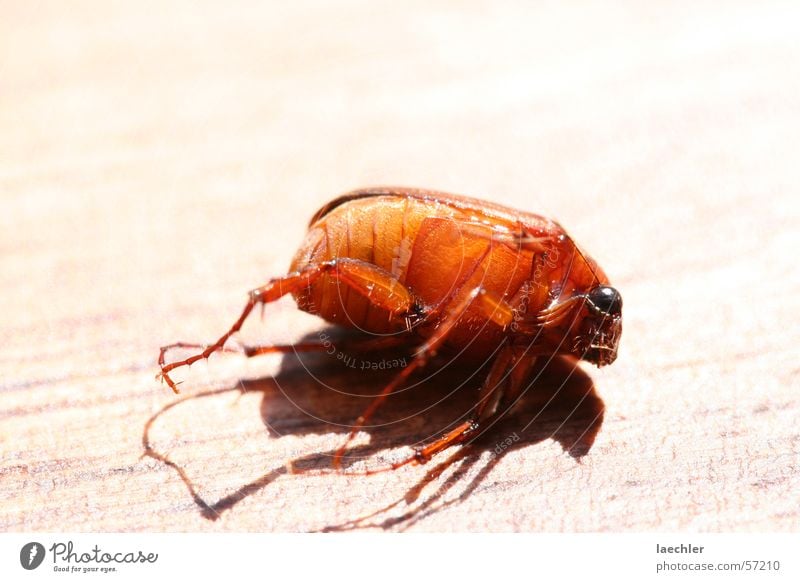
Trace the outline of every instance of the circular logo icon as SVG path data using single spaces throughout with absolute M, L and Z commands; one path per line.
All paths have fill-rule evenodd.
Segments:
M 37 542 L 29 542 L 23 546 L 20 552 L 20 562 L 23 568 L 27 570 L 32 570 L 40 566 L 44 559 L 45 555 L 45 549 L 43 545 Z

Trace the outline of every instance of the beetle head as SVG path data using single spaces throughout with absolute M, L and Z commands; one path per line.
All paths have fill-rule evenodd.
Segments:
M 584 315 L 574 345 L 574 353 L 580 357 L 600 367 L 613 363 L 617 356 L 618 346 L 622 328 L 622 297 L 616 289 L 607 285 L 597 285 L 585 294 Z

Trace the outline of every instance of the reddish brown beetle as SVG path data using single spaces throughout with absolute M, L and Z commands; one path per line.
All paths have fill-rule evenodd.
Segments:
M 429 445 L 416 449 L 413 455 L 386 468 L 392 469 L 411 463 L 425 463 L 442 450 L 474 438 L 518 398 L 534 362 L 539 356 L 570 355 L 604 367 L 616 359 L 622 324 L 622 298 L 595 262 L 580 250 L 559 224 L 543 217 L 475 199 L 432 191 L 403 188 L 375 188 L 354 191 L 329 202 L 312 217 L 307 235 L 292 261 L 288 274 L 250 292 L 248 303 L 230 330 L 209 346 L 180 343 L 162 347 L 159 360 L 162 378 L 177 392 L 169 372 L 225 349 L 226 340 L 239 331 L 252 309 L 292 293 L 299 308 L 337 324 L 360 329 L 368 335 L 361 347 L 416 346 L 415 355 L 360 416 L 332 461 L 337 469 L 349 442 L 390 394 L 440 349 L 451 349 L 479 359 L 494 358 L 470 418 Z M 323 349 L 323 343 L 245 347 L 245 355 Z M 165 352 L 177 347 L 202 349 L 201 353 L 173 363 L 165 363 Z

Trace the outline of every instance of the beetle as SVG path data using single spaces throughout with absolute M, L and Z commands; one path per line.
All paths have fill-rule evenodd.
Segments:
M 349 443 L 388 396 L 441 349 L 465 354 L 470 358 L 492 361 L 469 418 L 428 445 L 415 448 L 413 454 L 380 470 L 392 470 L 407 464 L 422 464 L 451 446 L 471 441 L 519 399 L 536 358 L 565 355 L 601 366 L 615 362 L 622 328 L 622 298 L 597 263 L 580 249 L 560 224 L 550 219 L 485 201 L 431 190 L 394 187 L 359 189 L 332 200 L 315 214 L 286 274 L 252 290 L 240 317 L 213 345 L 175 343 L 162 347 L 159 354 L 160 376 L 177 393 L 177 386 L 169 373 L 227 348 L 228 339 L 239 331 L 252 310 L 291 293 L 300 309 L 336 324 L 359 329 L 366 335 L 359 348 L 367 349 L 401 346 L 416 349 L 408 364 L 389 382 L 354 423 L 347 438 L 334 455 L 333 466 L 338 469 Z M 246 356 L 325 348 L 324 344 L 299 344 L 243 347 Z M 165 354 L 174 348 L 196 348 L 199 353 L 167 364 Z

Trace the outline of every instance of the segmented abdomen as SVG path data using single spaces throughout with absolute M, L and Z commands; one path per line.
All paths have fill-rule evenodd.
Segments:
M 291 266 L 293 272 L 307 265 L 344 257 L 366 261 L 391 274 L 409 288 L 427 310 L 434 309 L 451 299 L 457 291 L 479 285 L 509 300 L 515 300 L 532 272 L 532 253 L 518 251 L 501 244 L 491 245 L 492 229 L 498 227 L 511 229 L 512 225 L 494 219 L 488 226 L 485 217 L 449 205 L 409 198 L 393 196 L 352 200 L 335 208 L 312 225 Z M 371 305 L 369 300 L 328 276 L 323 276 L 305 291 L 296 295 L 298 306 L 331 322 L 379 334 L 405 329 L 405 321 Z M 472 308 L 451 335 L 454 343 L 469 343 L 479 331 L 490 345 L 501 337 L 501 330 Z M 436 318 L 446 313 L 439 309 Z

